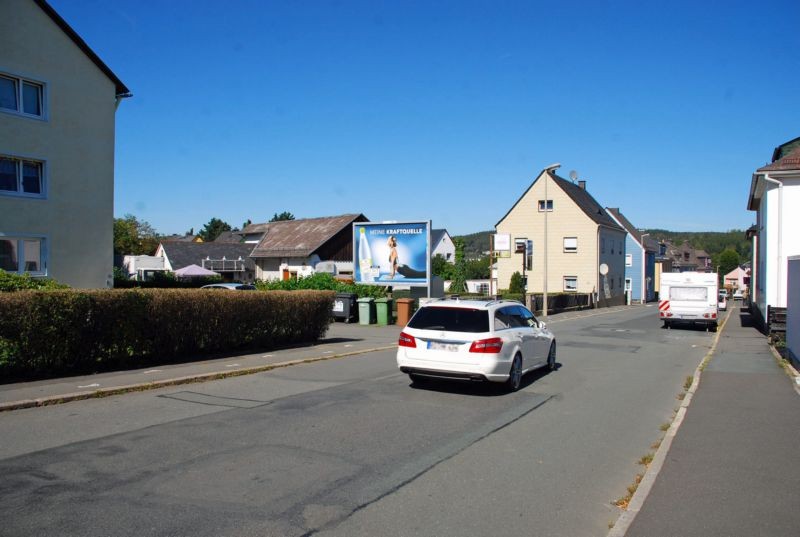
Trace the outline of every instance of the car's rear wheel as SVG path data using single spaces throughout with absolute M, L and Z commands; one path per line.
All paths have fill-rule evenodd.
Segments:
M 556 343 L 554 340 L 551 344 L 550 349 L 548 354 L 547 365 L 548 369 L 551 371 L 555 370 L 556 366 Z
M 509 374 L 509 378 L 506 382 L 506 387 L 509 392 L 514 392 L 520 389 L 522 378 L 522 361 L 521 357 L 518 353 L 512 362 Z

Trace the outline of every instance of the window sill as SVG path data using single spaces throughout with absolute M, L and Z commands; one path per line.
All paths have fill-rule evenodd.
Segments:
M 4 108 L 0 108 L 0 112 L 11 116 L 45 122 L 48 122 L 48 117 L 41 115 L 35 115 Z
M 17 198 L 35 200 L 46 200 L 47 196 L 44 194 L 36 194 L 22 193 L 14 191 L 10 191 L 0 190 L 0 198 L 4 197 L 13 198 Z

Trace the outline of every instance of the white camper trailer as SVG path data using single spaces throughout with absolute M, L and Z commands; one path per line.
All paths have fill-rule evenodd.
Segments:
M 664 326 L 669 328 L 675 323 L 693 323 L 704 324 L 707 329 L 716 331 L 718 322 L 718 277 L 717 273 L 682 272 L 680 273 L 662 273 L 659 296 L 659 318 L 664 322 Z

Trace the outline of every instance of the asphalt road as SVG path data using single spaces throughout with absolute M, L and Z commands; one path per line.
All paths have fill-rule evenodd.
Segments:
M 592 311 L 577 319 L 554 319 L 550 324 L 559 341 L 558 371 L 529 375 L 521 392 L 506 394 L 489 386 L 454 383 L 416 389 L 396 370 L 393 351 L 384 351 L 205 383 L 0 414 L 0 536 L 200 535 L 352 536 L 363 535 L 520 535 L 579 536 L 604 535 L 619 513 L 611 504 L 642 469 L 635 463 L 662 434 L 658 427 L 671 418 L 686 376 L 691 374 L 711 346 L 714 334 L 692 329 L 661 330 L 654 307 L 635 307 L 618 312 Z

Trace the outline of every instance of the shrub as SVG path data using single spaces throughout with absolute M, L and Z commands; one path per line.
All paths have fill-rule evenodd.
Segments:
M 509 285 L 509 293 L 514 294 L 524 294 L 524 288 L 522 276 L 519 272 L 514 272 L 511 277 Z
M 10 292 L 14 291 L 40 289 L 44 290 L 51 289 L 65 289 L 70 287 L 49 278 L 31 277 L 28 273 L 22 274 L 11 273 L 4 270 L 0 269 L 0 292 Z
M 326 290 L 345 293 L 353 293 L 357 294 L 359 298 L 365 297 L 380 298 L 386 296 L 386 288 L 378 286 L 361 285 L 343 282 L 326 273 L 316 273 L 307 277 L 287 280 L 280 280 L 258 281 L 255 285 L 260 290 L 283 290 L 287 291 L 304 290 Z
M 178 289 L 166 290 L 139 289 L 135 290 L 49 291 L 24 291 L 0 295 L 0 378 L 15 376 L 32 377 L 66 373 L 71 374 L 184 360 L 214 353 L 273 348 L 277 346 L 313 341 L 323 336 L 329 323 L 333 294 L 325 291 L 271 292 L 238 292 Z

